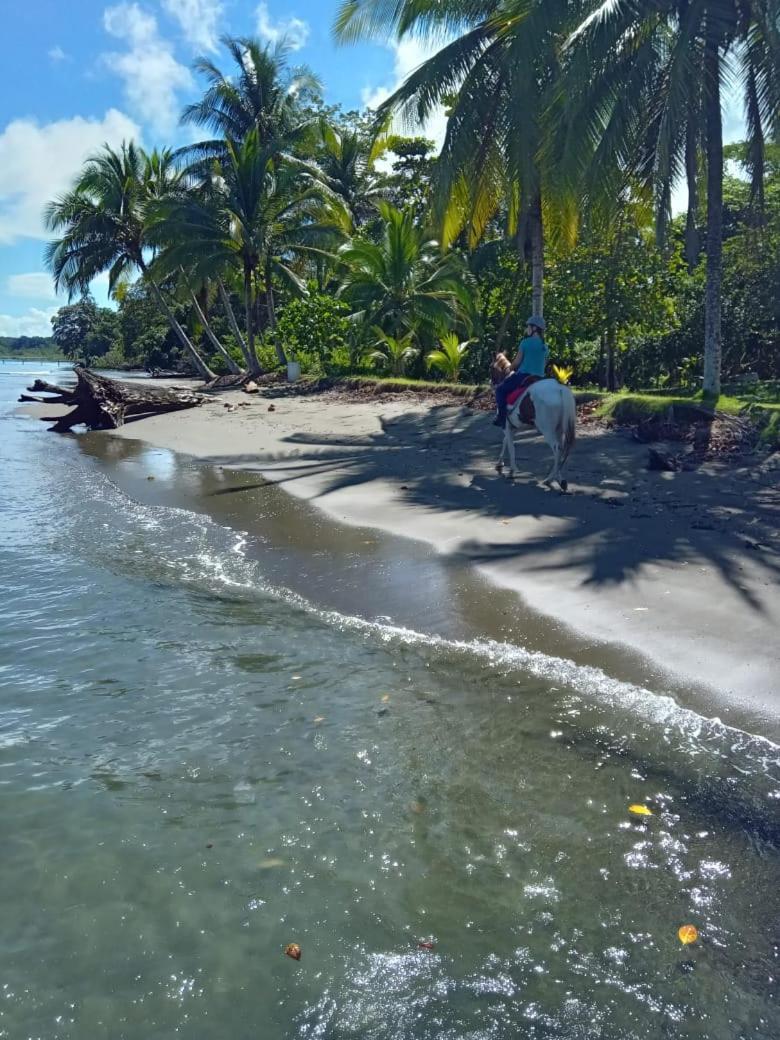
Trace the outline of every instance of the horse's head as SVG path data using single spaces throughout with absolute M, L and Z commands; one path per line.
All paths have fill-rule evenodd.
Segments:
M 502 352 L 498 352 L 490 368 L 490 374 L 491 382 L 494 386 L 501 382 L 508 375 L 511 370 L 511 364 L 506 355 Z

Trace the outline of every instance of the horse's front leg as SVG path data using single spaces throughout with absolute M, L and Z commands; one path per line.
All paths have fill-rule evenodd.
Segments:
M 510 478 L 517 476 L 516 458 L 514 436 L 514 430 L 508 418 L 505 427 L 505 440 L 508 450 L 510 466 L 509 474 Z
M 506 431 L 502 440 L 501 451 L 496 466 L 496 471 L 500 474 L 503 472 L 504 464 L 503 460 L 507 450 L 507 446 Z

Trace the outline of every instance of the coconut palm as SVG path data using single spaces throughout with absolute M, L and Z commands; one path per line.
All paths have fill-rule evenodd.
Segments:
M 195 62 L 194 69 L 206 79 L 207 87 L 202 99 L 184 107 L 181 122 L 207 128 L 218 136 L 183 150 L 191 155 L 207 159 L 226 157 L 225 143 L 228 139 L 240 144 L 255 129 L 262 145 L 274 140 L 279 149 L 290 154 L 297 153 L 315 138 L 318 125 L 314 117 L 304 113 L 299 99 L 307 92 L 320 92 L 320 83 L 307 67 L 287 68 L 289 48 L 283 43 L 264 46 L 256 39 L 226 37 L 222 41 L 232 61 L 232 68 L 226 73 L 208 58 L 202 57 Z
M 369 355 L 371 359 L 388 369 L 390 374 L 397 377 L 404 375 L 407 363 L 414 359 L 418 352 L 414 345 L 414 335 L 411 331 L 397 338 L 387 334 L 378 326 L 374 330 L 377 335 L 377 349 Z
M 368 136 L 357 131 L 334 127 L 323 120 L 320 130 L 322 137 L 322 148 L 318 155 L 318 164 L 331 187 L 343 200 L 353 226 L 362 224 L 375 212 L 373 202 L 379 197 L 382 190 L 381 179 L 374 174 L 372 158 L 372 143 Z
M 175 190 L 178 179 L 170 152 L 147 154 L 131 142 L 123 144 L 118 152 L 108 146 L 87 160 L 72 189 L 46 206 L 45 219 L 48 229 L 62 234 L 48 244 L 45 251 L 45 261 L 53 275 L 56 290 L 64 288 L 70 300 L 77 293 L 86 293 L 95 276 L 108 272 L 110 292 L 134 270 L 138 270 L 199 374 L 206 380 L 215 377 L 175 317 L 148 266 L 149 255 L 144 223 L 148 206 Z
M 448 332 L 440 338 L 440 348 L 429 353 L 426 359 L 428 367 L 439 370 L 448 382 L 458 382 L 461 367 L 468 353 L 473 340 L 459 341 L 457 334 L 453 332 Z
M 264 300 L 268 326 L 275 326 L 274 279 L 295 293 L 305 294 L 305 283 L 295 268 L 297 260 L 311 255 L 330 255 L 324 247 L 333 247 L 335 233 L 331 224 L 320 220 L 325 204 L 336 205 L 328 190 L 304 164 L 291 162 L 280 156 L 275 139 L 262 144 L 257 129 L 251 129 L 240 143 L 228 138 L 224 143 L 224 156 L 209 182 L 188 187 L 166 198 L 150 210 L 150 238 L 161 247 L 156 268 L 165 273 L 183 267 L 196 279 L 217 278 L 232 270 L 240 273 L 243 281 L 247 337 L 246 348 L 249 367 L 254 373 L 260 371 L 255 345 L 257 332 L 256 307 L 258 288 Z M 276 344 L 280 363 L 287 363 L 283 348 Z M 229 313 L 227 294 L 222 290 L 221 297 Z
M 362 320 L 380 327 L 386 333 L 398 339 L 412 332 L 421 341 L 432 338 L 437 328 L 470 320 L 472 303 L 464 266 L 455 252 L 443 254 L 437 242 L 426 237 L 416 225 L 410 212 L 402 212 L 383 201 L 376 203 L 382 227 L 378 242 L 357 238 L 341 248 L 338 254 L 344 268 L 339 292 Z
M 654 183 L 661 231 L 667 219 L 673 184 L 685 173 L 689 196 L 685 251 L 691 264 L 699 253 L 695 217 L 698 206 L 699 153 L 704 151 L 707 202 L 704 373 L 704 391 L 713 397 L 720 393 L 721 345 L 720 292 L 722 276 L 723 144 L 721 92 L 723 81 L 735 70 L 742 89 L 747 119 L 748 151 L 755 201 L 762 204 L 766 136 L 780 126 L 780 0 L 640 0 L 628 5 L 609 0 L 601 4 L 571 37 L 573 95 L 581 101 L 570 112 L 572 149 L 588 159 L 597 170 L 601 156 L 617 151 L 649 183 Z
M 398 114 L 408 122 L 424 123 L 441 104 L 447 106 L 448 118 L 446 134 L 437 167 L 434 206 L 446 245 L 465 229 L 471 247 L 479 243 L 491 219 L 503 207 L 507 215 L 507 229 L 525 249 L 526 238 L 530 243 L 534 311 L 542 314 L 545 226 L 570 241 L 576 227 L 575 210 L 566 181 L 560 175 L 547 141 L 553 129 L 547 118 L 560 76 L 560 45 L 567 26 L 572 29 L 587 8 L 584 0 L 477 0 L 466 5 L 460 0 L 406 0 L 389 6 L 380 0 L 345 0 L 336 23 L 336 36 L 344 42 L 393 32 L 432 41 L 455 36 L 416 70 L 379 109 L 379 118 L 386 122 Z

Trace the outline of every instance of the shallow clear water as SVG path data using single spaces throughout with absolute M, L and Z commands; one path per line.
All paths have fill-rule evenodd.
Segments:
M 434 622 L 426 632 L 333 609 L 335 592 L 326 593 L 328 562 L 338 560 L 332 580 L 377 586 L 376 602 L 398 602 L 399 571 L 365 538 L 328 529 L 325 558 L 312 552 L 307 596 L 306 552 L 281 538 L 279 517 L 242 531 L 214 509 L 171 506 L 162 492 L 130 494 L 121 467 L 95 448 L 107 438 L 54 437 L 40 423 L 13 415 L 14 401 L 36 366 L 0 365 L 0 455 L 3 483 L 0 523 L 0 860 L 0 1037 L 236 1040 L 261 1036 L 343 1038 L 776 1038 L 780 785 L 777 747 L 758 736 L 708 720 L 665 694 L 608 678 L 606 672 L 497 640 L 468 638 Z M 163 452 L 143 459 L 161 482 L 191 479 L 194 467 Z M 676 932 L 683 922 L 697 925 L 701 942 L 684 950 Z M 291 558 L 304 580 L 290 593 L 279 580 Z M 647 802 L 655 815 L 638 821 L 626 811 L 633 802 Z M 300 963 L 283 955 L 288 942 L 301 943 Z M 447 598 L 430 609 L 433 622 L 448 611 Z

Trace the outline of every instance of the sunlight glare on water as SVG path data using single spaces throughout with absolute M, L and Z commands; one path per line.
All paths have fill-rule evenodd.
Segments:
M 776 1035 L 779 781 L 776 746 L 680 707 L 661 691 L 642 690 L 569 662 L 489 640 L 451 640 L 325 609 L 268 581 L 250 536 L 187 510 L 134 502 L 78 445 L 11 413 L 26 376 L 0 373 L 0 448 L 7 492 L 0 524 L 0 795 L 3 801 L 0 889 L 5 895 L 0 946 L 0 1037 L 238 1040 L 265 1035 L 311 1038 L 691 1038 L 768 1040 Z M 683 948 L 676 933 L 684 923 L 695 924 L 701 939 Z M 300 962 L 283 955 L 293 941 L 303 948 Z M 632 816 L 629 804 L 646 804 L 652 816 Z

